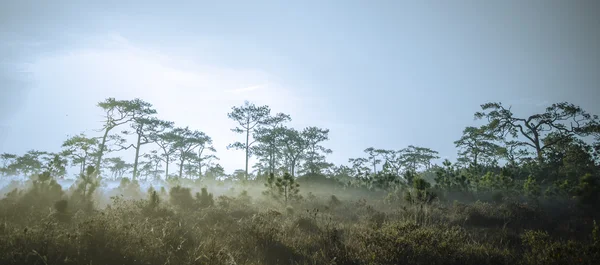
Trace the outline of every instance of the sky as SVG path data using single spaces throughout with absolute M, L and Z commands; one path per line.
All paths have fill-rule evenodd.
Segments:
M 453 143 L 465 127 L 475 125 L 473 115 L 481 104 L 492 101 L 510 105 L 518 116 L 541 111 L 550 104 L 567 100 L 594 114 L 600 114 L 600 1 L 429 1 L 156 1 L 56 1 L 6 0 L 0 2 L 0 152 L 21 154 L 31 149 L 57 151 L 68 136 L 83 132 L 90 136 L 100 135 L 101 113 L 95 104 L 109 97 L 124 99 L 140 98 L 153 104 L 160 118 L 173 121 L 176 125 L 200 130 L 212 137 L 221 164 L 229 172 L 244 167 L 244 152 L 225 149 L 228 144 L 244 138 L 230 131 L 236 124 L 226 117 L 232 106 L 242 105 L 245 100 L 291 115 L 293 127 L 317 126 L 330 129 L 330 140 L 323 144 L 334 151 L 327 159 L 337 164 L 346 163 L 348 158 L 364 156 L 364 148 L 400 149 L 412 144 L 437 150 L 442 158 L 455 159 L 457 150 Z

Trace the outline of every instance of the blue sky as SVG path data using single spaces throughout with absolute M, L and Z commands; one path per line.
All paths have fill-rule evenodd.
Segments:
M 483 102 L 499 101 L 512 106 L 515 112 L 524 114 L 542 110 L 546 105 L 560 101 L 572 102 L 595 114 L 599 114 L 600 85 L 600 4 L 596 1 L 206 1 L 96 1 L 85 4 L 81 1 L 26 1 L 0 2 L 0 152 L 22 153 L 30 149 L 57 151 L 66 136 L 84 132 L 92 136 L 101 125 L 98 109 L 93 105 L 107 97 L 128 98 L 139 97 L 154 104 L 161 118 L 204 131 L 213 138 L 222 164 L 229 171 L 244 167 L 243 152 L 226 150 L 225 145 L 241 138 L 229 131 L 234 125 L 226 115 L 230 108 L 247 100 L 271 106 L 274 112 L 290 113 L 295 127 L 314 125 L 331 129 L 330 141 L 325 144 L 335 152 L 328 158 L 337 164 L 346 162 L 349 157 L 361 156 L 366 147 L 401 149 L 410 144 L 424 146 L 439 151 L 442 157 L 454 159 L 457 154 L 453 142 L 460 137 L 463 128 L 474 124 L 473 115 Z

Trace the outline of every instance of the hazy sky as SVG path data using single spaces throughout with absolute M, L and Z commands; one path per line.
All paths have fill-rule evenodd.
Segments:
M 286 112 L 294 118 L 291 125 L 299 128 L 312 125 L 329 128 L 331 140 L 325 144 L 335 152 L 328 158 L 337 164 L 346 162 L 349 157 L 362 156 L 366 147 L 399 149 L 411 144 L 437 149 L 443 157 L 454 159 L 457 154 L 453 142 L 460 137 L 463 128 L 474 124 L 473 115 L 483 102 L 502 101 L 518 113 L 537 112 L 552 102 L 567 101 L 580 105 L 590 112 L 600 115 L 600 1 L 244 1 L 41 1 L 5 0 L 0 2 L 0 152 L 21 153 L 31 149 L 58 151 L 63 140 L 69 135 L 85 132 L 89 135 L 99 135 L 93 130 L 102 127 L 100 113 L 95 104 L 108 96 L 123 99 L 141 98 L 155 105 L 160 118 L 175 121 L 177 125 L 202 130 L 212 137 L 222 164 L 229 172 L 244 166 L 243 152 L 226 150 L 226 144 L 242 138 L 229 130 L 235 124 L 226 115 L 232 106 L 242 104 L 245 99 L 270 106 L 274 112 Z

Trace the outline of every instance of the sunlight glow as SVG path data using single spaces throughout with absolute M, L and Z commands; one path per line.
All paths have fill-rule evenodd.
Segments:
M 295 105 L 286 105 L 292 98 L 290 91 L 279 86 L 269 74 L 257 69 L 231 69 L 215 67 L 170 56 L 135 46 L 122 37 L 113 35 L 108 41 L 104 48 L 87 48 L 56 56 L 43 58 L 34 63 L 31 68 L 38 84 L 42 85 L 53 84 L 60 89 L 52 89 L 53 96 L 69 98 L 74 102 L 81 101 L 81 93 L 86 93 L 85 102 L 98 102 L 108 97 L 125 98 L 133 98 L 144 95 L 143 99 L 153 104 L 157 110 L 159 118 L 172 121 L 178 126 L 186 126 L 203 131 L 213 138 L 214 145 L 221 159 L 220 163 L 229 171 L 243 167 L 243 152 L 229 151 L 225 148 L 228 144 L 238 140 L 238 136 L 228 130 L 236 125 L 224 117 L 233 105 L 241 105 L 245 99 L 260 104 L 268 104 L 274 111 L 281 112 L 294 113 Z M 82 126 L 73 130 L 80 131 L 90 128 Z M 96 122 L 90 127 L 98 128 L 102 126 Z M 101 114 L 98 110 L 92 109 L 93 113 Z M 96 133 L 88 129 L 90 135 Z M 41 88 L 47 92 L 51 90 Z

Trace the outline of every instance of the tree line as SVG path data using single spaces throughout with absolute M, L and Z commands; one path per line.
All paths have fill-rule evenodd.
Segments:
M 440 158 L 438 152 L 429 148 L 411 145 L 399 150 L 380 149 L 372 147 L 366 148 L 362 157 L 350 158 L 347 165 L 334 165 L 325 158 L 333 151 L 323 145 L 329 138 L 329 129 L 312 126 L 298 129 L 287 126 L 291 119 L 290 115 L 283 113 L 273 113 L 268 106 L 258 106 L 247 101 L 242 105 L 233 107 L 227 116 L 237 124 L 231 131 L 240 135 L 240 141 L 228 145 L 227 149 L 243 150 L 245 154 L 245 168 L 227 176 L 218 162 L 218 158 L 210 136 L 201 131 L 175 126 L 174 122 L 159 119 L 153 105 L 140 99 L 124 100 L 109 98 L 96 105 L 102 110 L 104 119 L 98 136 L 88 136 L 82 133 L 68 138 L 62 143 L 62 151 L 53 153 L 31 150 L 22 155 L 4 153 L 0 156 L 2 175 L 29 175 L 41 173 L 51 161 L 57 176 L 66 176 L 66 165 L 76 166 L 81 176 L 88 166 L 93 166 L 111 178 L 121 178 L 127 174 L 135 178 L 205 178 L 216 179 L 226 177 L 248 180 L 254 177 L 289 174 L 293 177 L 308 175 L 321 175 L 351 182 L 370 183 L 409 182 L 416 173 L 441 172 L 449 169 L 460 170 L 463 178 L 466 172 L 479 180 L 488 173 L 510 172 L 511 179 L 526 179 L 532 174 L 549 182 L 570 179 L 574 180 L 586 174 L 597 174 L 600 155 L 600 125 L 597 115 L 591 115 L 578 106 L 565 102 L 553 104 L 540 113 L 522 116 L 517 115 L 500 103 L 488 103 L 481 105 L 481 110 L 474 114 L 475 119 L 484 121 L 484 125 L 477 127 L 471 126 L 464 129 L 460 138 L 454 142 L 458 151 L 457 162 L 444 161 L 441 165 L 435 165 L 433 161 Z M 121 150 L 133 150 L 133 157 L 127 162 L 118 156 L 106 157 Z M 249 162 L 250 157 L 255 157 L 257 161 L 253 166 Z

